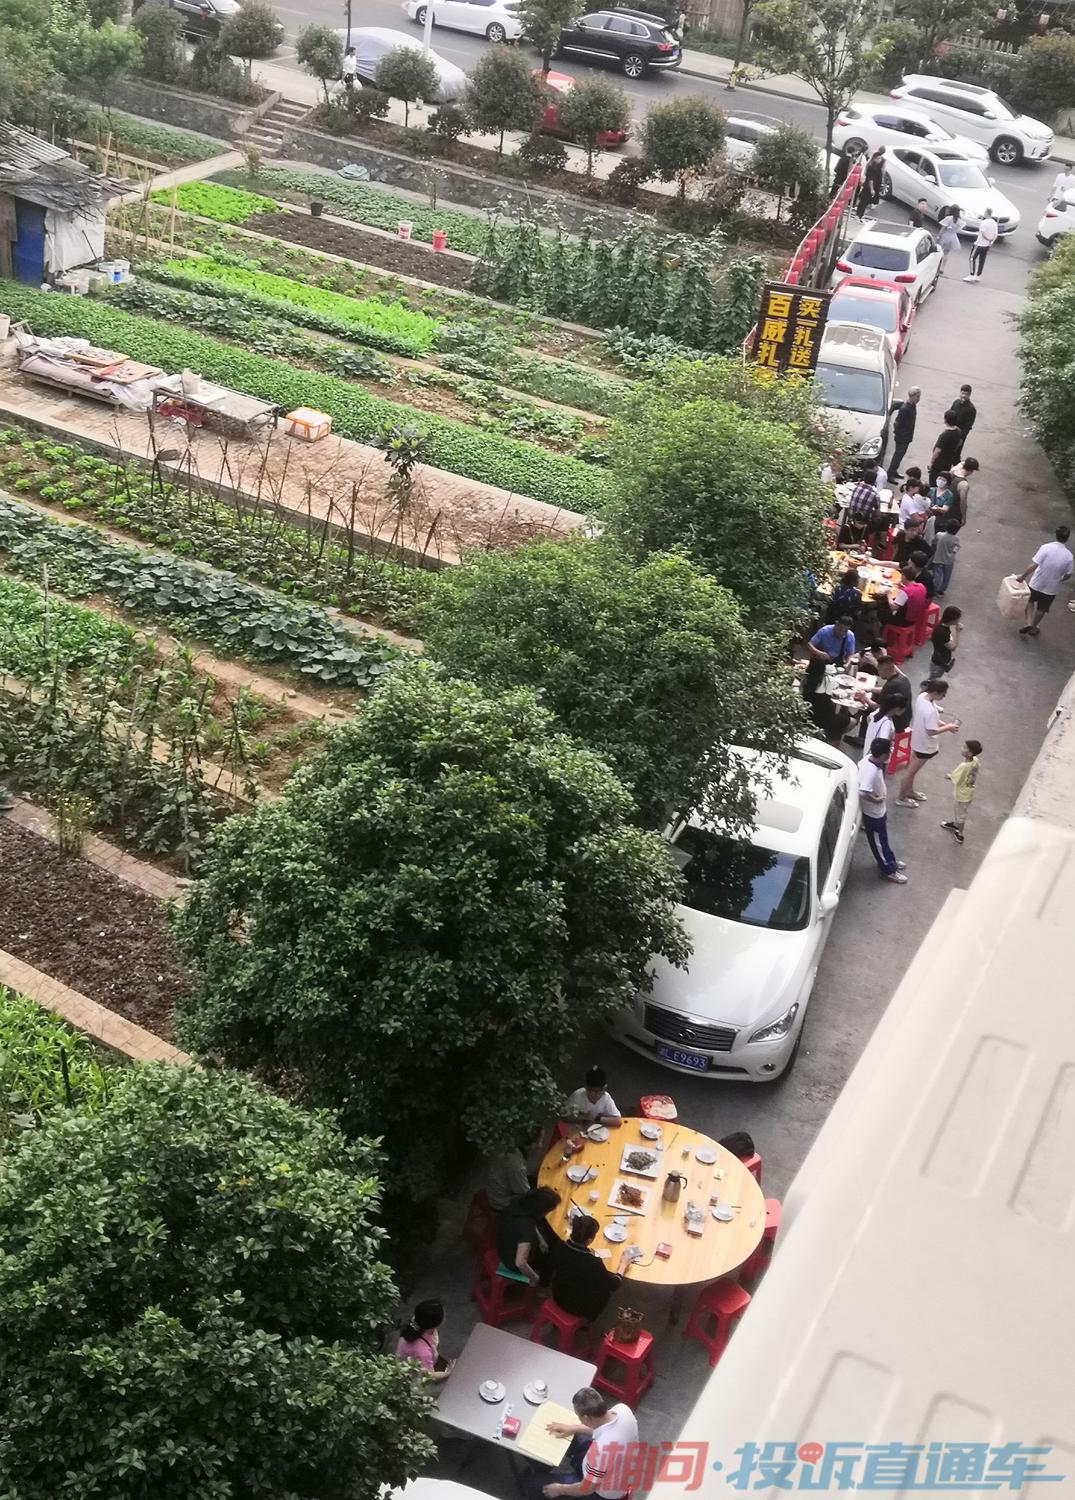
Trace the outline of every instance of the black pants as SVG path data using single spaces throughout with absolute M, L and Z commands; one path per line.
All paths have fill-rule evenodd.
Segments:
M 902 438 L 897 435 L 895 439 L 895 444 L 888 470 L 890 480 L 899 476 L 901 464 L 912 440 L 910 437 Z
M 983 273 L 990 246 L 980 246 L 976 245 L 971 248 L 970 265 L 972 275 L 981 276 Z

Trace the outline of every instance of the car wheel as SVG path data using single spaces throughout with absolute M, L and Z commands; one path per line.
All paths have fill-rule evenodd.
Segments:
M 881 187 L 882 195 L 887 201 L 893 199 L 893 187 L 890 175 L 887 172 L 883 174 Z
M 426 19 L 427 11 L 426 6 L 420 6 L 415 15 L 415 20 L 418 25 L 424 27 Z
M 485 33 L 486 39 L 493 43 L 503 43 L 506 39 L 506 31 L 503 25 L 499 23 L 493 23 L 488 26 Z
M 1024 154 L 1023 149 L 1019 141 L 1011 137 L 1001 137 L 994 143 L 990 153 L 994 161 L 1003 165 L 1016 165 L 1021 162 Z
M 844 150 L 845 154 L 852 151 L 860 155 L 868 150 L 867 142 L 860 138 L 853 138 L 845 142 Z
M 622 70 L 625 76 L 631 79 L 640 79 L 646 71 L 645 59 L 638 54 L 630 54 L 622 60 Z

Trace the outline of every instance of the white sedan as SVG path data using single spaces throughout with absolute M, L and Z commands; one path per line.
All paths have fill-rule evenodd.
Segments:
M 959 208 L 960 233 L 975 233 L 987 207 L 991 209 L 1002 238 L 1014 232 L 1020 221 L 1019 211 L 977 164 L 956 153 L 943 148 L 924 149 L 900 147 L 886 152 L 882 190 L 886 196 L 913 206 L 920 199 L 925 199 L 929 216 L 937 221 L 950 204 Z
M 871 153 L 879 147 L 928 147 L 939 146 L 956 151 L 967 159 L 984 166 L 990 161 L 988 150 L 967 137 L 953 134 L 944 126 L 923 112 L 901 103 L 874 107 L 863 103 L 854 103 L 840 112 L 834 125 L 833 146 L 840 152 L 851 146 Z
M 1066 234 L 1075 232 L 1075 191 L 1069 191 L 1052 197 L 1038 225 L 1036 236 L 1038 242 L 1050 249 L 1058 238 Z
M 770 1082 L 789 1069 L 796 1054 L 817 970 L 852 859 L 860 817 L 857 768 L 845 754 L 816 740 L 806 740 L 781 769 L 756 750 L 736 749 L 734 753 L 759 773 L 755 826 L 747 834 L 731 834 L 693 815 L 664 831 L 684 878 L 687 893 L 677 912 L 694 946 L 684 969 L 655 958 L 652 990 L 608 1020 L 614 1034 L 633 1049 L 675 1070 L 716 1079 Z
M 433 0 L 433 25 L 478 34 L 495 43 L 518 40 L 522 33 L 522 26 L 511 0 Z M 426 0 L 405 0 L 403 8 L 410 19 L 421 26 L 425 25 L 427 10 Z
M 755 147 L 764 136 L 773 133 L 782 122 L 773 118 L 748 112 L 732 111 L 726 116 L 724 152 L 735 169 L 747 175 L 751 172 Z M 834 155 L 827 158 L 823 147 L 818 148 L 818 166 L 823 170 L 827 159 L 829 163 L 829 172 L 826 181 L 830 180 L 837 159 Z
M 400 47 L 405 47 L 421 51 L 421 42 L 410 35 L 387 28 L 354 28 L 351 33 L 351 45 L 355 47 L 357 76 L 362 83 L 374 84 L 377 63 L 388 53 Z M 437 87 L 434 99 L 425 102 L 447 102 L 460 98 L 466 86 L 467 76 L 463 70 L 431 50 L 429 55 L 436 69 Z M 337 34 L 344 38 L 347 32 L 339 30 Z

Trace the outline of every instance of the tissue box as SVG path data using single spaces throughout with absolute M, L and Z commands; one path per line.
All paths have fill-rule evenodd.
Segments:
M 520 1430 L 521 1424 L 521 1419 L 514 1416 L 504 1418 L 501 1431 L 504 1438 L 516 1438 Z

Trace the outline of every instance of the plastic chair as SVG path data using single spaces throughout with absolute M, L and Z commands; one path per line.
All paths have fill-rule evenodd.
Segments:
M 462 1228 L 463 1238 L 477 1250 L 482 1250 L 491 1247 L 496 1225 L 496 1216 L 487 1196 L 485 1189 L 481 1188 L 476 1191 L 469 1204 Z
M 915 642 L 916 646 L 924 646 L 931 637 L 941 618 L 941 609 L 939 605 L 931 601 L 921 619 L 917 624 Z
M 726 1347 L 736 1322 L 751 1302 L 750 1294 L 735 1281 L 724 1279 L 703 1289 L 699 1294 L 682 1335 L 683 1339 L 694 1338 L 707 1350 L 711 1369 L 717 1365 Z
M 759 1186 L 761 1185 L 762 1175 L 762 1159 L 759 1153 L 755 1152 L 752 1156 L 743 1159 L 743 1164 L 755 1179 Z
M 519 1318 L 532 1318 L 535 1309 L 536 1293 L 525 1278 L 503 1266 L 496 1249 L 487 1249 L 481 1254 L 478 1272 L 471 1290 L 471 1298 L 477 1303 L 483 1322 L 498 1328 L 508 1321 Z
M 907 729 L 896 733 L 886 768 L 886 775 L 892 775 L 897 771 L 910 765 L 911 757 L 911 731 Z
M 535 1343 L 546 1345 L 545 1332 L 551 1329 L 554 1336 L 552 1347 L 564 1354 L 582 1356 L 587 1350 L 590 1340 L 590 1324 L 586 1319 L 566 1312 L 549 1296 L 542 1304 L 535 1315 L 529 1337 Z
M 594 1386 L 607 1392 L 633 1408 L 643 1394 L 653 1383 L 655 1377 L 652 1356 L 653 1335 L 643 1330 L 632 1344 L 621 1343 L 614 1340 L 611 1331 L 605 1334 L 596 1352 L 597 1373 L 594 1378 Z
M 895 533 L 890 530 L 885 534 L 883 545 L 874 544 L 873 555 L 878 561 L 889 562 L 893 561 L 895 546 Z
M 915 625 L 905 626 L 885 625 L 882 633 L 884 645 L 893 660 L 900 664 L 913 654 L 917 627 Z
M 739 1279 L 753 1284 L 767 1270 L 771 1260 L 781 1219 L 781 1204 L 778 1199 L 765 1199 L 766 1221 L 762 1239 L 759 1244 L 739 1269 Z

